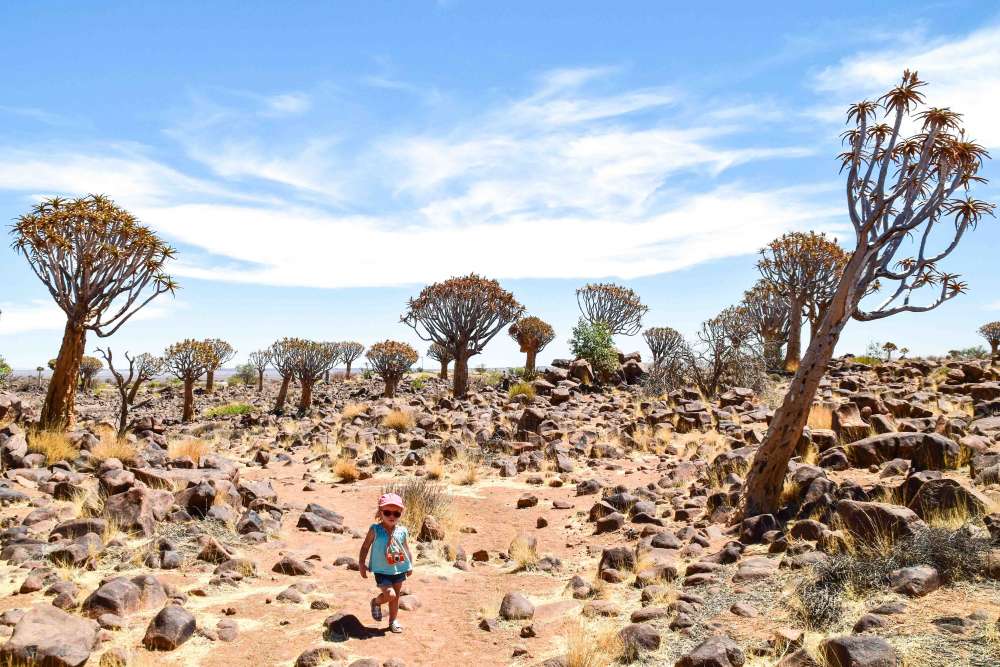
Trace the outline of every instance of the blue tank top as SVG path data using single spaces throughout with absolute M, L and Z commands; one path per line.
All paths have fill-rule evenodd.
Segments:
M 375 533 L 375 538 L 370 550 L 368 569 L 374 572 L 385 574 L 400 574 L 411 571 L 411 566 L 403 545 L 408 535 L 407 529 L 403 526 L 397 524 L 391 536 L 380 523 L 376 523 L 371 525 Z

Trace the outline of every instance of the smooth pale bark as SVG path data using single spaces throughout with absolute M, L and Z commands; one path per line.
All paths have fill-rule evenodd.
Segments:
M 790 299 L 789 304 L 789 332 L 784 366 L 785 372 L 796 372 L 799 366 L 801 351 L 802 321 L 802 301 L 797 295 L 793 295 Z
M 275 405 L 274 412 L 279 413 L 283 411 L 286 400 L 291 378 L 290 376 L 284 376 L 277 396 Z
M 468 389 L 468 353 L 459 353 L 454 360 L 453 385 L 453 396 L 458 399 L 466 397 Z
M 184 379 L 183 399 L 182 422 L 188 422 L 192 420 L 194 415 L 194 396 L 193 394 L 195 379 Z
M 789 462 L 795 452 L 807 422 L 813 399 L 844 327 L 853 314 L 857 301 L 858 282 L 868 259 L 867 252 L 856 251 L 845 268 L 836 293 L 791 382 L 782 404 L 775 413 L 764 442 L 757 452 L 747 478 L 745 489 L 744 517 L 775 512 L 778 508 Z
M 86 343 L 86 329 L 67 321 L 60 349 L 48 388 L 40 419 L 41 428 L 55 430 L 64 430 L 72 426 L 74 419 L 75 396 L 80 367 Z
M 535 371 L 537 349 L 531 348 L 526 351 L 525 374 L 526 377 L 530 377 Z

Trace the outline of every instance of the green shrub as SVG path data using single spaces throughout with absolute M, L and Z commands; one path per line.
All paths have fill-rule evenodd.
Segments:
M 883 362 L 881 358 L 874 357 L 866 355 L 854 357 L 854 361 L 860 363 L 865 364 L 871 366 L 880 366 Z
M 2 355 L 0 355 L 0 383 L 4 382 L 12 373 L 12 369 L 6 361 Z
M 256 384 L 258 375 L 257 371 L 251 364 L 244 364 L 236 366 L 236 372 L 227 380 L 227 384 L 234 385 L 252 385 Z
M 536 392 L 534 386 L 527 382 L 520 382 L 511 386 L 508 392 L 509 399 L 521 395 L 526 396 L 530 399 L 535 398 Z
M 253 409 L 251 405 L 242 403 L 231 403 L 226 405 L 210 408 L 204 412 L 206 417 L 211 418 L 223 416 L 243 415 L 251 413 Z
M 614 345 L 610 329 L 604 322 L 598 322 L 591 324 L 582 318 L 573 329 L 570 341 L 570 348 L 574 356 L 589 361 L 597 377 L 607 377 L 616 371 L 618 367 L 618 354 Z

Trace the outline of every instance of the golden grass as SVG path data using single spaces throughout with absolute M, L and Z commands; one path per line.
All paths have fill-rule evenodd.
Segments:
M 440 451 L 436 450 L 426 459 L 426 474 L 427 478 L 435 481 L 440 480 L 444 477 L 445 471 L 444 460 Z
M 455 472 L 451 481 L 462 486 L 469 486 L 473 485 L 479 480 L 480 474 L 479 462 L 464 449 L 455 460 Z
M 971 506 L 966 502 L 958 501 L 954 506 L 948 507 L 935 506 L 931 507 L 926 506 L 922 508 L 922 519 L 930 526 L 936 528 L 945 528 L 951 530 L 957 530 L 981 517 L 982 512 Z M 992 502 L 993 507 L 987 506 L 984 513 L 988 514 L 998 509 Z
M 168 444 L 168 456 L 173 459 L 184 458 L 186 457 L 192 459 L 195 463 L 200 465 L 201 459 L 209 453 L 209 443 L 204 440 L 193 438 L 174 441 Z
M 29 452 L 44 454 L 48 466 L 60 461 L 71 461 L 77 458 L 79 451 L 68 439 L 64 432 L 50 430 L 32 430 L 27 436 Z
M 534 399 L 537 394 L 533 385 L 527 382 L 518 382 L 510 387 L 508 391 L 508 397 L 512 399 L 518 396 L 525 396 L 529 399 Z
M 517 535 L 511 543 L 509 550 L 509 555 L 515 566 L 515 571 L 527 571 L 534 570 L 537 566 L 540 558 L 536 550 L 526 538 L 522 535 Z
M 349 421 L 368 412 L 369 406 L 363 403 L 350 403 L 345 405 L 341 412 L 342 419 Z
M 100 462 L 110 459 L 116 459 L 124 463 L 128 463 L 132 462 L 137 458 L 138 452 L 136 444 L 131 442 L 124 438 L 118 438 L 116 434 L 102 434 L 101 440 L 91 451 L 92 458 Z
M 382 421 L 382 426 L 398 433 L 406 432 L 413 428 L 415 424 L 415 420 L 412 412 L 407 410 L 402 410 L 396 409 L 386 414 Z
M 625 648 L 618 634 L 617 628 L 611 623 L 607 621 L 600 622 L 596 621 L 586 625 L 579 623 L 569 629 L 566 634 L 566 667 L 604 667 L 622 661 L 625 653 Z
M 444 530 L 453 523 L 452 504 L 452 497 L 446 492 L 445 487 L 434 482 L 423 478 L 412 478 L 402 482 L 394 483 L 387 486 L 383 489 L 383 493 L 396 493 L 402 498 L 405 508 L 401 521 L 414 535 L 419 534 L 425 518 L 433 517 Z
M 360 478 L 360 472 L 355 460 L 346 456 L 342 456 L 335 461 L 332 467 L 332 473 L 344 482 L 353 482 Z
M 807 424 L 810 429 L 822 429 L 829 430 L 833 428 L 833 407 L 823 404 L 813 404 L 810 409 Z

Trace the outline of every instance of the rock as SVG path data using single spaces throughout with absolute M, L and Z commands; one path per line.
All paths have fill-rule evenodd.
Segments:
M 910 509 L 900 506 L 884 503 L 843 500 L 836 503 L 834 509 L 843 521 L 847 529 L 860 539 L 869 543 L 878 541 L 886 537 L 895 540 L 912 536 L 921 530 L 926 528 L 926 524 Z
M 893 591 L 912 597 L 921 597 L 938 589 L 942 583 L 938 572 L 935 568 L 928 566 L 914 566 L 895 570 L 890 573 L 890 586 Z
M 418 541 L 423 542 L 430 542 L 445 539 L 445 530 L 433 516 L 428 515 L 423 520 L 418 537 Z
M 42 604 L 24 613 L 16 625 L 9 641 L 0 648 L 0 660 L 5 664 L 40 665 L 46 667 L 79 667 L 87 662 L 97 643 L 98 624 L 94 621 L 70 614 L 50 605 Z
M 988 500 L 983 499 L 976 491 L 967 489 L 954 479 L 942 478 L 926 481 L 921 485 L 907 506 L 923 519 L 936 513 L 946 514 L 950 511 L 960 511 L 978 517 L 988 513 Z
M 692 651 L 675 662 L 675 667 L 741 667 L 745 662 L 745 655 L 737 643 L 727 636 L 723 635 L 718 635 L 707 638 Z
M 312 574 L 314 569 L 312 563 L 285 555 L 273 567 L 271 571 L 292 576 L 307 576 Z
M 929 470 L 954 470 L 968 464 L 971 457 L 971 452 L 968 447 L 936 433 L 926 434 L 915 443 L 910 457 L 912 469 L 916 471 Z
M 639 655 L 658 650 L 661 642 L 660 634 L 651 625 L 644 623 L 633 623 L 626 626 L 619 631 L 618 636 L 622 643 L 625 657 L 631 661 L 635 661 Z
M 533 604 L 522 594 L 515 592 L 509 592 L 504 597 L 500 605 L 499 614 L 500 618 L 504 620 L 527 620 L 533 617 L 535 609 Z
M 895 667 L 897 663 L 897 654 L 894 648 L 884 638 L 867 635 L 855 635 L 836 637 L 824 640 L 819 644 L 818 653 L 828 667 Z
M 187 641 L 194 633 L 196 629 L 196 622 L 194 616 L 181 606 L 169 604 L 154 616 L 147 628 L 142 644 L 149 650 L 174 650 Z
M 145 487 L 134 487 L 123 493 L 112 495 L 106 499 L 104 509 L 104 517 L 113 522 L 126 532 L 140 533 L 146 537 L 151 537 L 154 532 L 155 521 L 153 492 Z
M 164 603 L 167 597 L 163 587 L 155 577 L 144 575 L 130 579 L 123 577 L 117 577 L 107 581 L 87 597 L 82 604 L 82 610 L 85 615 L 96 618 L 106 613 L 124 616 L 143 608 L 153 608 Z
M 516 505 L 518 509 L 522 509 L 529 508 L 537 506 L 538 502 L 538 497 L 532 494 L 525 494 L 518 498 Z
M 299 655 L 293 667 L 320 667 L 331 662 L 345 661 L 348 657 L 340 649 L 332 647 L 317 647 L 305 651 Z

